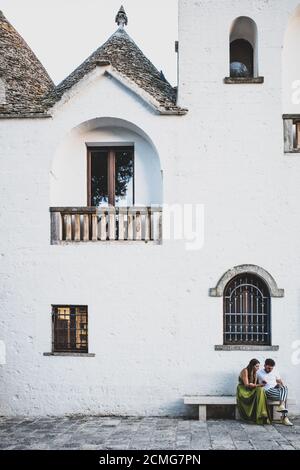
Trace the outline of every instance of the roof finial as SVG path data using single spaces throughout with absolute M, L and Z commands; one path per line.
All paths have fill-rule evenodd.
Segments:
M 122 5 L 119 10 L 116 16 L 115 21 L 121 28 L 125 28 L 123 27 L 128 24 L 128 18 L 124 9 L 123 5 Z

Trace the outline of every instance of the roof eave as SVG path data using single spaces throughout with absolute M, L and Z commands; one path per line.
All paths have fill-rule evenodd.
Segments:
M 125 75 L 120 72 L 107 60 L 97 60 L 89 72 L 90 73 L 98 67 L 103 69 L 103 76 L 107 76 L 112 78 L 129 90 L 143 101 L 158 115 L 172 115 L 181 116 L 187 114 L 188 110 L 183 108 L 177 107 L 175 103 L 172 105 L 168 105 L 165 107 L 148 92 Z M 80 80 L 74 83 L 68 88 L 67 88 L 60 93 L 46 104 L 48 112 L 58 103 L 62 100 L 65 95 L 85 77 L 83 76 Z
M 164 109 L 160 110 L 160 114 L 163 115 L 171 115 L 182 116 L 187 114 L 189 110 L 184 108 L 176 108 L 178 109 L 170 110 L 166 110 Z
M 104 75 L 108 75 L 115 79 L 139 97 L 148 104 L 152 108 L 161 115 L 183 115 L 187 114 L 188 110 L 183 108 L 178 108 L 174 107 L 174 109 L 168 109 L 164 107 L 151 95 L 145 90 L 127 77 L 119 72 L 111 65 L 106 67 Z
M 53 117 L 49 114 L 43 113 L 16 113 L 10 112 L 12 113 L 0 113 L 0 119 L 27 119 L 37 118 L 42 119 L 47 118 L 51 118 Z

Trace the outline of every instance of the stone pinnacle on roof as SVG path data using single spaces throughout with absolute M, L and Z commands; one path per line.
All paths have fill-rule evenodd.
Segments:
M 125 28 L 123 27 L 128 24 L 128 18 L 125 11 L 123 6 L 121 6 L 116 16 L 115 21 L 121 28 Z

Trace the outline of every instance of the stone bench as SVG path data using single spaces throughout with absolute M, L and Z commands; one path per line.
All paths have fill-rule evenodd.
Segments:
M 239 416 L 238 410 L 236 404 L 236 396 L 184 396 L 184 404 L 191 405 L 199 405 L 199 421 L 206 421 L 207 415 L 207 406 L 212 405 L 222 405 L 220 406 L 226 405 L 230 405 L 235 406 L 235 415 L 238 420 Z M 273 417 L 274 410 L 274 406 L 278 406 L 280 402 L 278 401 L 272 401 L 268 400 L 267 403 L 271 407 L 272 415 Z M 292 399 L 288 399 L 288 404 L 295 404 L 296 400 Z

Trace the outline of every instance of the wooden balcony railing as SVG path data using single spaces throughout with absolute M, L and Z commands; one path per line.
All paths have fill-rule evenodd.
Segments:
M 162 240 L 162 207 L 105 207 L 101 208 L 89 207 L 50 207 L 51 221 L 51 244 L 88 242 L 124 241 L 144 241 L 142 242 L 154 241 L 160 243 Z

